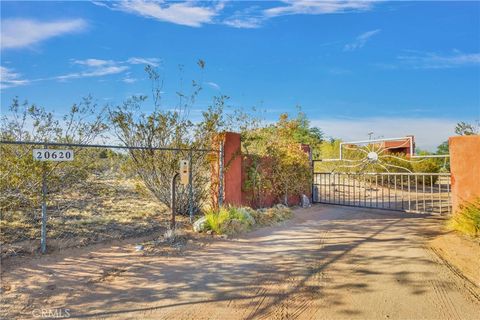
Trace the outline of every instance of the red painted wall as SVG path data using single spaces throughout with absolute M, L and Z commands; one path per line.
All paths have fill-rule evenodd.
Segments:
M 463 201 L 471 201 L 480 196 L 480 135 L 475 136 L 458 136 L 449 138 L 450 166 L 451 170 L 452 196 L 453 213 Z

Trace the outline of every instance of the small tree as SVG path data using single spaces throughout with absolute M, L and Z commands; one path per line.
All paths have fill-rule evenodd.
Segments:
M 449 153 L 449 146 L 448 141 L 444 141 L 439 146 L 438 144 L 436 154 L 441 155 L 448 155 Z
M 24 220 L 32 224 L 33 220 L 31 214 L 34 208 L 38 208 L 40 200 L 42 176 L 45 172 L 48 180 L 48 194 L 59 192 L 64 186 L 73 187 L 86 179 L 88 175 L 99 163 L 93 159 L 98 159 L 98 151 L 75 148 L 75 160 L 68 164 L 34 161 L 32 154 L 32 149 L 39 146 L 28 144 L 23 145 L 1 144 L 0 149 L 1 158 L 0 165 L 0 210 L 2 214 L 1 220 L 13 222 Z M 90 95 L 79 103 L 72 106 L 67 114 L 61 118 L 57 118 L 43 107 L 28 102 L 20 103 L 19 99 L 15 98 L 1 120 L 0 127 L 0 139 L 6 141 L 27 141 L 84 144 L 92 142 L 101 137 L 107 128 L 103 113 Z
M 476 125 L 468 123 L 462 121 L 462 122 L 457 123 L 456 127 L 455 128 L 455 133 L 458 135 L 476 135 L 480 134 L 480 125 L 477 120 Z
M 198 211 L 207 202 L 210 191 L 209 185 L 211 180 L 210 161 L 216 157 L 211 157 L 212 152 L 195 151 L 199 149 L 212 149 L 215 135 L 226 128 L 229 122 L 224 113 L 225 104 L 228 99 L 227 96 L 214 97 L 212 105 L 202 113 L 203 119 L 197 123 L 193 123 L 189 118 L 189 112 L 202 88 L 200 83 L 192 80 L 192 90 L 189 95 L 178 91 L 179 104 L 173 109 L 163 108 L 161 104 L 162 84 L 159 73 L 153 67 L 147 66 L 146 70 L 152 83 L 152 91 L 153 111 L 149 113 L 144 113 L 140 111 L 147 100 L 147 96 L 134 96 L 128 99 L 121 105 L 110 110 L 110 118 L 116 135 L 123 144 L 129 147 L 143 147 L 144 149 L 130 149 L 129 153 L 131 157 L 130 166 L 135 173 L 139 176 L 153 195 L 163 204 L 170 208 L 171 191 L 170 186 L 172 177 L 178 169 L 180 159 L 191 159 L 193 202 L 194 210 Z M 177 201 L 176 206 L 179 213 L 184 214 L 188 213 L 190 190 L 181 185 L 177 184 Z M 160 151 L 153 148 L 162 148 L 185 149 L 176 151 Z M 201 59 L 198 64 L 202 72 L 205 64 Z
M 247 170 L 248 176 L 244 187 L 253 194 L 253 202 L 257 205 L 262 205 L 262 199 L 266 195 L 275 195 L 279 201 L 288 204 L 288 197 L 307 192 L 311 181 L 311 169 L 308 155 L 301 148 L 301 143 L 310 142 L 319 143 L 320 137 L 315 135 L 320 131 L 312 132 L 306 117 L 300 113 L 297 118 L 289 119 L 288 114 L 282 114 L 278 122 L 268 126 L 244 132 L 242 138 L 244 142 L 243 146 L 252 161 Z

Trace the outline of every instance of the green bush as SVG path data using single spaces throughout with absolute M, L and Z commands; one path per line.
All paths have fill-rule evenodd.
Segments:
M 229 215 L 230 219 L 235 219 L 241 221 L 241 223 L 246 225 L 249 227 L 253 226 L 256 222 L 251 213 L 253 210 L 249 208 L 245 207 L 237 208 L 233 207 L 229 207 Z
M 463 204 L 459 207 L 459 210 L 452 215 L 448 222 L 448 227 L 453 230 L 455 230 L 472 237 L 480 237 L 480 198 L 478 198 L 472 202 L 467 202 Z
M 280 201 L 286 204 L 289 196 L 302 194 L 309 190 L 311 182 L 311 166 L 308 154 L 301 148 L 301 144 L 305 143 L 314 147 L 319 145 L 322 135 L 318 128 L 311 127 L 304 114 L 300 113 L 296 118 L 290 118 L 288 114 L 282 114 L 276 123 L 261 128 L 242 133 L 242 145 L 244 153 L 253 161 L 245 163 L 247 175 L 243 187 L 251 196 L 250 202 L 256 206 L 262 206 L 266 195 L 274 196 Z
M 415 162 L 413 162 L 412 165 L 413 171 L 419 173 L 439 173 L 442 167 L 439 163 L 438 159 L 429 158 L 429 159 L 423 158 L 425 159 Z M 434 184 L 438 181 L 438 176 L 428 176 L 420 177 L 419 176 L 418 183 L 422 183 L 424 178 L 426 185 Z
M 217 211 L 212 210 L 205 213 L 206 220 L 206 226 L 205 224 L 206 229 L 207 229 L 219 234 L 221 233 L 221 226 L 229 217 L 229 212 L 227 208 L 222 207 Z

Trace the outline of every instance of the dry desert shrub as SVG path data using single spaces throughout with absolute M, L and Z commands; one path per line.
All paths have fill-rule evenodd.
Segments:
M 480 197 L 471 202 L 465 202 L 460 206 L 458 211 L 453 214 L 448 221 L 448 227 L 461 233 L 473 237 L 480 237 Z

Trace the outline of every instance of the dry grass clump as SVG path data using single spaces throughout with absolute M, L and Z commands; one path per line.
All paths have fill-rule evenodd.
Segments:
M 140 252 L 144 255 L 149 256 L 153 255 L 168 256 L 173 256 L 182 255 L 188 250 L 193 249 L 199 247 L 193 244 L 192 238 L 186 233 L 182 230 L 176 229 L 168 229 L 162 236 L 154 240 L 144 242 L 136 246 L 135 247 L 136 251 Z
M 164 233 L 163 237 L 163 241 L 170 244 L 180 243 L 184 243 L 188 240 L 188 236 L 187 235 L 183 230 L 169 229 Z
M 293 214 L 290 208 L 282 205 L 276 205 L 275 207 L 264 209 L 255 210 L 248 207 L 223 207 L 218 210 L 211 210 L 207 211 L 204 218 L 205 222 L 201 231 L 210 231 L 219 234 L 233 235 L 243 233 L 251 229 L 256 225 L 269 225 L 283 221 L 291 218 Z
M 472 202 L 467 202 L 461 205 L 458 211 L 453 214 L 450 218 L 447 225 L 451 229 L 472 237 L 480 237 L 480 198 L 478 198 Z
M 292 210 L 284 205 L 279 204 L 271 208 L 255 210 L 253 212 L 253 216 L 258 225 L 269 225 L 280 222 L 290 219 L 293 215 Z

